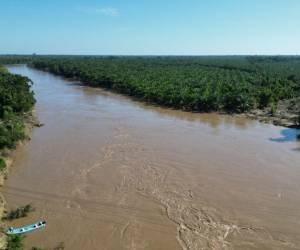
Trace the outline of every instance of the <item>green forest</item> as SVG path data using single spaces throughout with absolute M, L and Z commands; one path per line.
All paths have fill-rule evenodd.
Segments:
M 24 114 L 32 109 L 35 102 L 34 95 L 30 88 L 32 83 L 28 78 L 22 76 L 9 73 L 4 67 L 0 66 L 0 149 L 7 147 L 9 148 L 14 147 L 17 141 L 25 138 Z
M 145 101 L 179 109 L 202 112 L 221 111 L 232 113 L 240 113 L 256 108 L 261 109 L 269 106 L 276 107 L 277 101 L 300 96 L 300 57 L 294 56 L 237 56 L 175 57 L 152 56 L 145 57 L 105 56 L 33 56 L 0 56 L 0 63 L 26 63 L 37 69 L 45 70 L 58 75 L 80 80 L 87 85 L 108 88 L 127 95 L 137 97 Z

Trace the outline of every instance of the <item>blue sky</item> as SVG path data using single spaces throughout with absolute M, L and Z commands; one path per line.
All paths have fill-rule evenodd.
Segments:
M 300 0 L 108 0 L 0 0 L 0 54 L 12 53 L 21 54 L 33 53 L 44 54 L 87 54 L 110 55 L 192 55 L 257 54 L 300 54 Z

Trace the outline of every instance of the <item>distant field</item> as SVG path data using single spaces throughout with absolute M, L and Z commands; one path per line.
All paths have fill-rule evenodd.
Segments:
M 91 86 L 98 86 L 112 89 L 125 94 L 138 97 L 144 100 L 175 108 L 194 111 L 222 111 L 239 113 L 256 108 L 275 107 L 278 101 L 300 96 L 300 57 L 284 56 L 263 57 L 259 56 L 195 57 L 118 57 L 112 56 L 108 57 L 94 56 L 0 56 L 0 63 L 27 63 L 36 68 L 67 77 L 78 79 Z

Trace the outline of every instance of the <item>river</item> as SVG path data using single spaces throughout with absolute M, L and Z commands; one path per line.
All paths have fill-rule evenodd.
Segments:
M 52 250 L 59 242 L 64 242 L 66 249 L 78 250 L 87 249 L 158 249 L 165 250 L 188 249 L 300 249 L 300 143 L 296 141 L 297 130 L 264 124 L 248 119 L 216 114 L 200 114 L 171 110 L 140 103 L 123 96 L 100 89 L 83 86 L 79 83 L 21 65 L 8 67 L 10 72 L 27 76 L 34 81 L 33 89 L 37 98 L 36 113 L 43 127 L 33 129 L 30 141 L 14 152 L 15 161 L 3 190 L 9 209 L 30 203 L 37 209 L 26 218 L 11 222 L 14 227 L 44 219 L 48 221 L 45 229 L 28 234 L 25 241 L 26 247 L 37 246 Z

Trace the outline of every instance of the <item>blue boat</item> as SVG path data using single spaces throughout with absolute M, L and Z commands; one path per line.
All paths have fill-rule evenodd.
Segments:
M 46 226 L 46 221 L 39 221 L 39 222 L 19 228 L 15 228 L 11 227 L 8 229 L 6 233 L 9 234 L 21 234 L 35 230 L 42 228 Z

